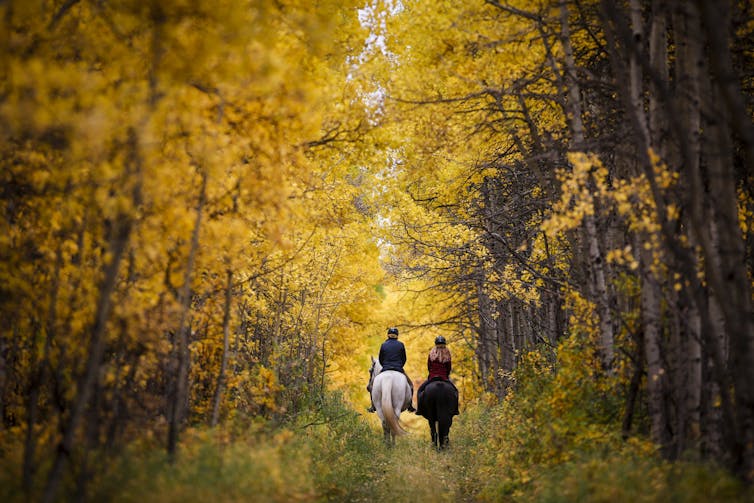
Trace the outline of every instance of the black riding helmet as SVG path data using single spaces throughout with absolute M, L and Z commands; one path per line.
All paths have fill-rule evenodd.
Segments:
M 446 339 L 442 336 L 437 336 L 435 340 L 435 345 L 445 345 L 446 343 Z
M 398 329 L 394 327 L 390 327 L 392 328 L 388 328 L 387 333 L 389 335 L 398 335 Z

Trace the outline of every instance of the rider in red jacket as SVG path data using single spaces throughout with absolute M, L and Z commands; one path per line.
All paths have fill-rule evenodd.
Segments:
M 448 381 L 452 366 L 450 351 L 445 347 L 440 347 L 436 346 L 430 351 L 427 362 L 428 372 L 427 380 L 430 381 L 434 378 L 439 378 Z
M 454 383 L 450 380 L 449 376 L 452 368 L 452 359 L 451 354 L 446 345 L 446 340 L 442 335 L 435 338 L 435 346 L 430 350 L 427 361 L 428 373 L 427 379 L 420 387 L 417 392 L 417 407 L 419 403 L 419 396 L 424 390 L 428 383 L 437 380 L 443 380 L 451 383 L 455 389 Z M 417 408 L 416 414 L 421 415 L 421 413 Z M 455 416 L 459 412 L 455 410 Z M 456 394 L 459 392 L 456 387 Z

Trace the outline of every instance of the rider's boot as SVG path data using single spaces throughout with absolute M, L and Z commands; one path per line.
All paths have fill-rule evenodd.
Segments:
M 413 397 L 414 391 L 413 383 L 410 378 L 406 376 L 410 389 L 412 398 Z M 416 412 L 416 410 L 413 406 L 413 401 L 410 401 L 407 410 L 410 412 Z

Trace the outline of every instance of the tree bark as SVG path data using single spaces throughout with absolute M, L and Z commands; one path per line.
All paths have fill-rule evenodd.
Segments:
M 611 369 L 614 356 L 614 333 L 605 268 L 604 258 L 600 247 L 596 221 L 593 215 L 586 215 L 583 222 L 589 257 L 592 282 L 599 321 L 600 335 L 600 353 L 604 369 Z M 564 81 L 568 96 L 566 113 L 568 117 L 572 133 L 572 141 L 571 148 L 576 151 L 582 151 L 585 147 L 585 130 L 582 119 L 581 94 L 577 77 L 577 73 L 570 36 L 569 14 L 567 0 L 560 0 L 561 43 L 564 51 Z
M 230 312 L 232 296 L 232 282 L 233 272 L 228 269 L 227 276 L 223 321 L 223 346 L 220 369 L 218 374 L 213 401 L 212 414 L 210 424 L 213 427 L 217 425 L 219 417 L 219 413 L 222 396 L 225 386 L 229 346 L 230 324 Z
M 477 286 L 478 320 L 479 318 L 478 337 L 476 348 L 476 357 L 479 367 L 480 377 L 486 390 L 492 390 L 492 380 L 493 378 L 489 350 L 489 342 L 491 335 L 494 331 L 494 326 L 491 305 L 491 301 L 484 291 L 484 285 L 480 280 Z
M 190 357 L 189 350 L 189 337 L 190 329 L 187 325 L 192 297 L 191 283 L 199 242 L 199 235 L 206 199 L 207 173 L 201 172 L 201 186 L 196 211 L 196 215 L 183 282 L 180 292 L 180 300 L 181 308 L 179 325 L 176 335 L 178 341 L 175 349 L 177 364 L 173 384 L 172 402 L 169 406 L 171 410 L 168 432 L 167 452 L 172 462 L 176 460 L 179 433 L 185 418 L 188 395 L 188 370 Z
M 644 243 L 652 243 L 652 234 L 643 232 L 637 235 L 635 247 L 640 256 L 641 295 L 641 315 L 644 345 L 644 354 L 647 364 L 647 393 L 651 438 L 667 455 L 670 444 L 670 436 L 667 398 L 669 374 L 661 341 L 662 332 L 661 328 L 662 320 L 660 302 L 662 294 L 657 275 L 655 256 L 660 250 L 646 249 Z M 631 51 L 629 57 L 630 103 L 640 143 L 645 149 L 650 146 L 661 156 L 665 150 L 662 143 L 664 122 L 655 94 L 650 94 L 648 107 L 649 119 L 645 113 L 644 96 L 644 80 L 639 51 Z M 650 64 L 658 74 L 667 75 L 667 47 L 665 14 L 659 0 L 654 0 L 652 4 L 649 45 Z M 632 41 L 640 47 L 644 46 L 644 26 L 640 1 L 632 0 L 630 6 Z
M 659 287 L 652 271 L 652 254 L 642 249 L 641 271 L 642 269 L 641 300 L 642 327 L 644 334 L 644 355 L 647 362 L 647 381 L 648 407 L 651 427 L 650 431 L 652 440 L 666 451 L 669 443 L 668 435 L 665 398 L 666 394 L 666 383 L 668 376 L 667 370 L 663 364 L 664 358 L 660 340 L 660 294 Z
M 718 106 L 722 103 L 727 112 L 727 120 L 731 127 L 743 144 L 745 174 L 750 177 L 754 176 L 754 123 L 750 114 L 750 110 L 741 91 L 741 79 L 733 64 L 729 39 L 732 30 L 731 26 L 730 13 L 733 3 L 729 0 L 711 2 L 707 0 L 695 0 L 694 3 L 699 13 L 709 47 L 711 71 L 719 85 L 719 94 L 720 100 L 715 102 Z
M 635 411 L 635 406 L 640 390 L 641 381 L 644 374 L 644 370 L 642 354 L 644 343 L 642 332 L 635 336 L 636 349 L 633 360 L 634 365 L 633 374 L 630 383 L 622 425 L 622 437 L 625 441 L 630 435 Z
M 91 327 L 89 344 L 84 372 L 78 380 L 77 392 L 72 404 L 69 416 L 62 429 L 62 437 L 59 443 L 53 464 L 48 476 L 42 499 L 43 503 L 50 503 L 55 500 L 65 466 L 73 448 L 77 431 L 88 401 L 95 386 L 106 345 L 105 330 L 112 306 L 111 298 L 116 286 L 119 267 L 127 247 L 133 226 L 133 216 L 129 214 L 119 214 L 115 220 L 111 239 L 108 249 L 111 259 L 104 267 L 103 279 L 99 286 L 94 319 Z M 133 184 L 132 195 L 133 207 L 138 207 L 141 200 L 141 162 L 138 152 L 136 133 L 133 129 L 129 133 L 130 177 Z
M 741 453 L 736 453 L 741 474 L 749 480 L 754 480 L 754 377 L 754 312 L 752 308 L 751 289 L 745 258 L 744 242 L 738 220 L 736 179 L 730 154 L 732 147 L 727 125 L 721 121 L 710 129 L 718 131 L 716 144 L 719 150 L 709 153 L 708 170 L 712 216 L 710 220 L 716 231 L 705 253 L 705 269 L 713 273 L 707 275 L 715 302 L 723 314 L 726 332 L 730 343 L 729 366 L 734 380 L 736 412 L 739 430 L 735 433 L 740 443 Z M 712 332 L 709 337 L 717 337 Z
M 701 103 L 700 86 L 703 64 L 698 11 L 693 4 L 686 4 L 684 13 L 675 15 L 674 23 L 677 36 L 678 97 L 680 104 L 678 108 L 684 112 L 682 119 L 689 134 L 686 138 L 689 155 L 685 168 L 694 172 L 699 170 L 701 155 Z M 679 406 L 683 408 L 683 421 L 679 423 L 677 435 L 679 436 L 678 454 L 685 448 L 689 440 L 695 444 L 699 441 L 700 428 L 702 360 L 701 323 L 697 306 L 689 306 L 686 328 L 682 351 L 684 371 L 683 392 Z

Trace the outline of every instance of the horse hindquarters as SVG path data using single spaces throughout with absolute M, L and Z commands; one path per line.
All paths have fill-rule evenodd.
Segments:
M 380 402 L 379 406 L 383 422 L 383 428 L 386 439 L 393 440 L 395 436 L 405 435 L 406 431 L 400 426 L 393 403 L 394 403 L 393 391 L 395 384 L 389 375 L 381 376 L 380 383 Z
M 434 420 L 430 422 L 430 427 L 433 438 L 433 443 L 440 449 L 445 448 L 449 442 L 449 433 L 453 420 L 453 414 L 457 407 L 457 399 L 454 391 L 449 383 L 439 382 L 433 386 L 431 399 L 429 401 L 432 409 L 431 414 Z
M 432 441 L 436 448 L 442 449 L 448 444 L 449 432 L 452 422 L 452 416 L 449 410 L 449 404 L 439 395 L 433 404 L 432 418 L 429 422 Z

